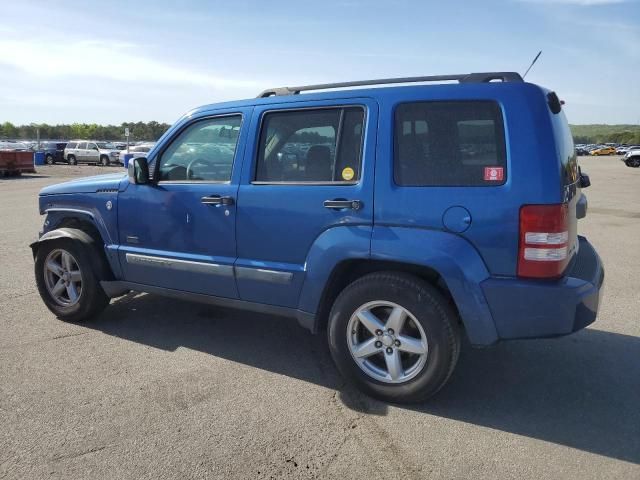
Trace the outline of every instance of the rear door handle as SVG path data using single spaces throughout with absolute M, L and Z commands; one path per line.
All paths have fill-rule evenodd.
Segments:
M 233 197 L 216 195 L 212 195 L 210 196 L 205 196 L 201 198 L 201 203 L 208 205 L 222 205 L 229 206 L 234 204 L 234 200 Z
M 337 210 L 346 209 L 358 210 L 362 208 L 362 202 L 359 200 L 349 200 L 335 199 L 333 200 L 324 200 L 324 206 L 325 208 Z

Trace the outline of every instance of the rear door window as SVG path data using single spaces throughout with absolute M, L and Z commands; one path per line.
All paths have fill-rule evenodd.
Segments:
M 502 185 L 506 180 L 506 152 L 502 114 L 497 103 L 490 101 L 435 101 L 400 104 L 397 108 L 395 115 L 394 168 L 395 183 L 404 186 L 481 186 Z
M 356 183 L 360 177 L 361 155 L 363 133 L 364 111 L 363 107 L 308 109 L 294 111 L 272 112 L 266 113 L 262 124 L 255 180 L 259 183 Z

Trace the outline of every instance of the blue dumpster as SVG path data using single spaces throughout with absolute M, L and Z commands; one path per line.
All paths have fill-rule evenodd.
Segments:
M 134 157 L 134 155 L 130 153 L 128 154 L 124 154 L 122 160 L 123 164 L 125 168 L 128 168 L 128 166 L 130 159 Z
M 44 165 L 45 163 L 45 153 L 43 152 L 35 152 L 34 155 L 34 165 Z

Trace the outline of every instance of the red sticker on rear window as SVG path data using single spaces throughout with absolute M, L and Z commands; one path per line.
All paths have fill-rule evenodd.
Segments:
M 504 171 L 503 167 L 485 167 L 484 172 L 484 181 L 502 181 L 503 179 Z

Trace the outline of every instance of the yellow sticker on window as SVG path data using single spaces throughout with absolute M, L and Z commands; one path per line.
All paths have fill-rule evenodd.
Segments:
M 352 180 L 354 178 L 355 174 L 354 170 L 349 167 L 345 167 L 342 172 L 342 176 L 343 180 L 348 181 Z

